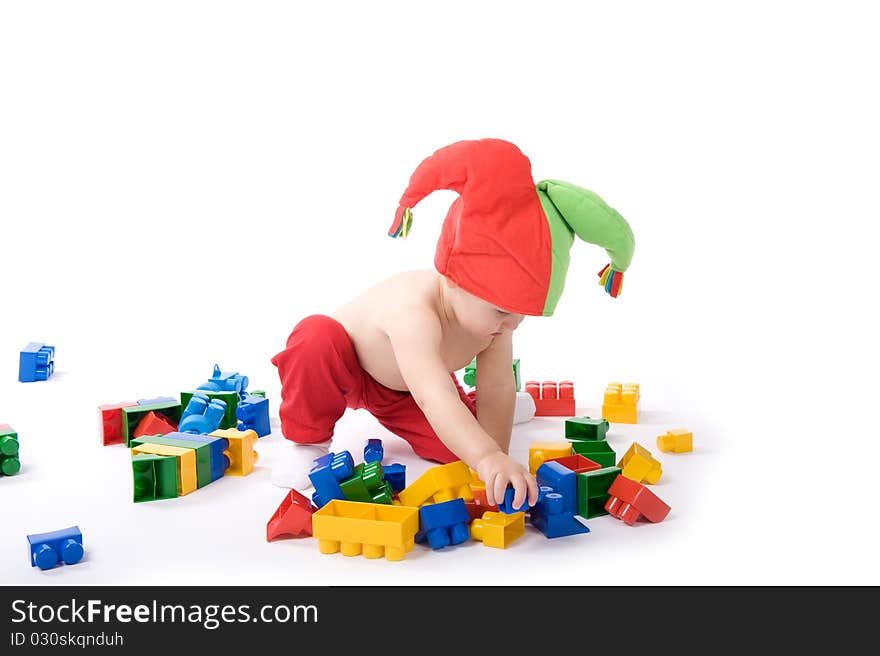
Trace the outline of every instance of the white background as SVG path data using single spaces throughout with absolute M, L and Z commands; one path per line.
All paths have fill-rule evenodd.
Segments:
M 3 3 L 0 17 L 0 420 L 19 430 L 23 467 L 19 476 L 0 479 L 0 583 L 377 584 L 878 584 L 876 375 L 878 117 L 876 20 L 868 3 L 464 3 L 385 3 L 175 2 Z M 299 317 L 332 309 L 372 282 L 401 269 L 430 267 L 440 225 L 453 193 L 437 192 L 418 206 L 410 239 L 390 240 L 385 234 L 409 176 L 423 157 L 455 140 L 490 136 L 513 140 L 531 159 L 535 179 L 557 177 L 594 189 L 630 221 L 638 243 L 622 296 L 611 300 L 595 283 L 606 256 L 595 246 L 576 242 L 565 292 L 553 318 L 528 318 L 514 336 L 525 379 L 573 379 L 580 412 L 598 414 L 603 388 L 612 380 L 641 383 L 643 424 L 614 427 L 609 439 L 619 455 L 635 439 L 661 458 L 666 473 L 654 490 L 673 507 L 665 523 L 630 527 L 608 517 L 590 521 L 591 534 L 550 541 L 532 530 L 505 552 L 473 543 L 436 554 L 420 545 L 400 563 L 320 555 L 314 539 L 265 543 L 265 523 L 285 493 L 269 483 L 270 468 L 286 445 L 278 430 L 259 442 L 260 467 L 247 479 L 226 478 L 182 499 L 134 505 L 128 451 L 98 446 L 97 405 L 181 392 L 206 380 L 214 363 L 250 375 L 252 389 L 266 389 L 277 414 L 280 386 L 270 361 Z M 79 524 L 88 554 L 82 563 L 45 572 L 29 567 L 25 535 Z M 428 466 L 360 410 L 339 422 L 337 447 L 357 451 L 366 437 L 384 437 L 388 459 L 408 463 L 410 480 Z M 18 352 L 29 340 L 55 344 L 57 373 L 45 383 L 17 383 Z M 524 460 L 530 440 L 561 438 L 561 420 L 543 419 L 515 428 L 513 452 Z M 694 429 L 695 453 L 676 456 L 656 450 L 655 436 L 676 425 Z

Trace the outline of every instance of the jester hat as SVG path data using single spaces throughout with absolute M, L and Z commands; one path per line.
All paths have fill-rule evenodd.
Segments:
M 458 193 L 444 220 L 434 259 L 436 270 L 470 293 L 505 310 L 524 315 L 551 316 L 564 288 L 574 235 L 606 250 L 611 262 L 599 273 L 599 282 L 613 298 L 621 292 L 623 274 L 633 257 L 634 237 L 625 219 L 592 191 L 558 180 L 533 181 L 530 161 L 514 144 L 498 139 L 458 141 L 433 153 L 418 166 L 400 200 L 389 236 L 405 238 L 411 227 L 413 207 L 435 190 L 448 189 Z

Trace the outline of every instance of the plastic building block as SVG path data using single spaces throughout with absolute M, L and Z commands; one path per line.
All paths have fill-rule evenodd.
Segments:
M 211 399 L 206 395 L 197 392 L 189 400 L 183 412 L 177 428 L 178 432 L 200 434 L 208 434 L 218 429 L 226 412 L 226 402 L 220 399 Z
M 30 343 L 20 352 L 19 375 L 18 380 L 21 382 L 34 382 L 47 380 L 54 373 L 54 361 L 55 347 L 46 345 L 42 343 Z
M 651 484 L 655 484 L 662 476 L 662 468 L 660 463 L 653 457 L 649 451 L 637 443 L 634 442 L 616 465 L 622 469 L 622 475 L 639 483 L 644 482 Z
M 179 400 L 174 397 L 164 396 L 147 399 L 139 399 L 136 405 L 154 405 L 168 403 L 175 403 Z
M 472 491 L 474 491 L 477 489 L 485 489 L 485 483 L 479 479 L 477 472 L 474 470 L 469 468 L 472 478 L 470 484 Z
M 178 485 L 177 496 L 183 496 L 197 489 L 197 474 L 195 453 L 192 449 L 156 444 L 145 443 L 131 448 L 133 456 L 140 453 L 167 456 L 175 456 L 177 460 L 177 473 Z
M 222 437 L 174 432 L 161 437 L 165 439 L 179 441 L 192 448 L 207 445 L 210 453 L 210 478 L 212 482 L 223 477 L 231 462 L 229 456 L 229 441 Z
M 174 438 L 166 436 L 145 436 L 132 439 L 131 444 L 134 447 L 144 444 L 159 444 L 191 449 L 195 451 L 196 461 L 197 483 L 197 487 L 200 488 L 205 486 L 216 480 L 212 475 L 212 457 L 210 444 L 205 442 L 197 442 Z
M 346 500 L 390 504 L 393 496 L 393 490 L 390 485 L 385 479 L 382 465 L 378 462 L 359 463 L 354 469 L 352 476 L 338 484 Z
M 615 465 L 617 459 L 614 451 L 605 440 L 572 441 L 572 447 L 575 454 L 584 456 L 597 463 L 602 467 L 610 467 Z
M 609 497 L 608 490 L 616 477 L 622 472 L 619 467 L 606 467 L 601 469 L 577 474 L 578 515 L 586 519 L 590 519 L 608 514 L 604 507 Z
M 476 383 L 476 357 L 474 357 L 470 363 L 465 367 L 463 378 L 464 383 L 470 387 L 475 387 Z M 520 363 L 520 359 L 512 359 L 512 367 L 514 376 L 515 388 L 517 392 L 521 391 Z
M 555 458 L 547 460 L 544 464 L 551 462 L 556 462 L 577 474 L 602 468 L 602 465 L 586 457 L 579 454 Z
M 595 419 L 588 416 L 581 416 L 579 417 L 573 417 L 565 420 L 565 438 L 573 440 L 604 440 L 609 428 L 609 422 L 603 418 Z
M 136 406 L 139 404 L 132 402 L 120 402 L 122 403 L 100 405 L 98 409 L 101 423 L 101 434 L 102 444 L 106 446 L 125 443 L 122 432 L 122 427 L 123 419 L 122 408 Z
M 318 508 L 322 507 L 333 499 L 346 500 L 339 484 L 343 481 L 350 479 L 353 475 L 354 463 L 350 451 L 342 451 L 338 453 L 328 453 L 314 460 L 309 477 L 315 489 L 313 500 Z
M 633 424 L 637 423 L 637 408 L 640 395 L 638 384 L 634 383 L 623 384 L 614 382 L 609 383 L 605 391 L 602 409 L 602 416 L 610 422 L 615 423 L 624 423 Z
M 662 521 L 669 513 L 670 507 L 645 486 L 620 474 L 614 481 L 608 491 L 609 496 L 604 509 L 614 517 L 620 519 L 629 525 L 633 525 L 641 516 L 653 523 Z
M 499 511 L 498 505 L 489 505 L 485 488 L 473 489 L 473 502 L 482 509 L 483 512 L 490 511 L 495 512 Z M 512 513 L 504 513 L 508 515 Z M 512 496 L 511 498 L 511 505 L 512 503 Z
M 222 438 L 228 440 L 228 449 L 224 454 L 229 460 L 229 467 L 225 470 L 225 475 L 242 476 L 250 474 L 253 470 L 259 456 L 254 447 L 258 439 L 257 435 L 254 430 L 240 431 L 233 429 L 212 431 L 209 436 Z
M 148 405 L 140 405 L 122 408 L 122 437 L 126 446 L 130 446 L 130 441 L 133 436 L 139 422 L 151 412 L 161 415 L 165 420 L 176 428 L 179 422 L 181 414 L 181 404 L 175 401 Z
M 446 546 L 459 544 L 468 540 L 470 536 L 468 525 L 470 518 L 464 500 L 459 498 L 444 502 L 426 505 L 419 509 L 420 529 L 415 538 L 417 542 L 427 541 L 434 550 L 441 549 Z
M 250 396 L 255 396 L 263 398 L 267 398 L 265 390 L 254 390 L 249 392 Z
M 173 456 L 163 456 L 152 454 L 134 454 L 132 458 L 133 484 L 133 499 L 135 503 L 173 498 L 178 497 L 178 469 L 177 458 Z
M 312 535 L 312 515 L 315 510 L 309 500 L 304 495 L 291 488 L 274 513 L 267 524 L 267 543 L 284 536 L 298 538 Z
M 577 473 L 557 462 L 546 462 L 538 468 L 536 477 L 539 489 L 549 488 L 553 492 L 561 495 L 563 500 L 562 513 L 575 514 L 578 508 L 577 483 Z
M 388 465 L 384 465 L 383 468 L 386 481 L 390 484 L 393 491 L 398 493 L 406 488 L 406 466 L 399 463 L 393 463 Z
M 238 421 L 237 428 L 242 431 L 249 430 L 254 430 L 260 438 L 271 434 L 271 430 L 269 412 L 269 401 L 264 397 L 257 396 L 253 394 L 245 394 L 235 409 L 235 415 Z
M 28 535 L 27 539 L 29 544 L 31 565 L 38 567 L 42 570 L 51 569 L 61 562 L 70 565 L 80 562 L 84 554 L 82 533 L 77 525 L 60 530 L 39 534 Z
M 524 390 L 533 397 L 536 407 L 535 416 L 575 416 L 575 404 L 573 384 L 571 381 L 560 381 L 557 385 L 556 381 L 545 381 L 540 384 L 536 381 L 526 381 Z
M 238 372 L 222 372 L 218 364 L 215 364 L 212 376 L 209 380 L 198 387 L 197 390 L 222 391 L 232 391 L 241 394 L 246 390 L 249 381 L 247 376 L 240 375 Z
M 524 534 L 525 514 L 521 512 L 508 514 L 500 512 L 487 511 L 483 513 L 482 518 L 474 519 L 471 525 L 471 535 L 474 540 L 482 541 L 485 546 L 504 549 Z
M 238 427 L 239 421 L 236 414 L 238 405 L 242 398 L 237 392 L 231 391 L 193 390 L 180 392 L 181 407 L 186 408 L 192 397 L 198 394 L 207 396 L 211 400 L 223 400 L 226 404 L 226 410 L 218 428 L 222 430 Z
M 384 448 L 381 439 L 375 438 L 367 439 L 367 442 L 364 447 L 364 462 L 377 462 L 381 463 L 384 457 Z
M 473 494 L 469 484 L 471 480 L 470 468 L 461 460 L 429 468 L 415 481 L 399 493 L 399 499 L 404 506 L 417 507 L 430 500 L 435 503 L 440 503 L 461 497 L 466 501 L 473 500 Z
M 340 552 L 346 556 L 362 555 L 367 558 L 380 558 L 384 555 L 387 560 L 394 561 L 402 560 L 407 552 L 413 549 L 416 535 L 419 527 L 419 508 L 393 505 L 370 504 L 337 499 L 333 499 L 312 514 L 312 529 L 314 537 L 318 539 L 319 551 L 325 555 Z
M 527 498 L 519 508 L 513 508 L 513 500 L 516 492 L 512 486 L 508 486 L 505 491 L 505 495 L 503 501 L 498 506 L 498 511 L 507 514 L 512 514 L 516 512 L 526 512 L 534 507 L 530 506 Z M 535 505 L 540 504 L 541 501 L 545 492 L 539 485 L 538 498 Z
M 176 431 L 175 426 L 170 423 L 165 417 L 153 411 L 152 411 L 139 420 L 135 429 L 131 435 L 129 442 L 130 444 L 136 438 L 147 436 L 159 435 L 163 435 Z
M 550 459 L 567 456 L 573 453 L 571 442 L 531 442 L 529 449 L 529 457 L 528 461 L 529 467 L 529 471 L 534 475 L 543 462 Z
M 678 453 L 689 452 L 693 450 L 693 433 L 684 429 L 671 429 L 664 435 L 657 436 L 657 445 L 660 451 Z
M 563 494 L 552 491 L 546 491 L 541 501 L 530 511 L 530 522 L 548 538 L 554 538 L 589 533 L 589 528 L 576 519 L 573 513 L 564 511 L 566 502 Z
M 0 476 L 12 476 L 20 471 L 19 446 L 17 433 L 8 425 L 0 425 Z

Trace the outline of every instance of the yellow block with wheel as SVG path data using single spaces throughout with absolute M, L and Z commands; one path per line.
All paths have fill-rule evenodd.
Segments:
M 368 503 L 334 499 L 312 514 L 312 534 L 318 541 L 320 553 L 326 554 L 341 553 L 346 556 L 362 555 L 367 558 L 385 558 L 392 561 L 402 560 L 407 552 L 413 549 L 415 536 L 419 528 L 419 509 L 415 507 Z
M 166 456 L 175 456 L 177 461 L 178 475 L 178 496 L 183 496 L 195 490 L 197 486 L 196 450 L 187 448 L 146 443 L 131 449 L 131 454 L 152 454 Z
M 254 430 L 240 431 L 236 429 L 222 429 L 210 433 L 210 436 L 223 438 L 229 441 L 229 449 L 223 453 L 230 459 L 230 467 L 226 470 L 225 475 L 245 476 L 252 472 L 259 456 L 254 447 L 258 440 L 258 435 Z

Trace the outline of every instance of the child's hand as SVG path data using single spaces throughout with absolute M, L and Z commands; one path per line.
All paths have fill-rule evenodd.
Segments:
M 536 505 L 538 497 L 538 487 L 535 478 L 521 465 L 505 453 L 499 451 L 483 458 L 478 464 L 476 470 L 479 477 L 486 485 L 486 496 L 488 504 L 497 505 L 503 502 L 506 488 L 510 485 L 515 491 L 513 502 L 513 508 L 521 508 L 528 494 L 529 506 Z

